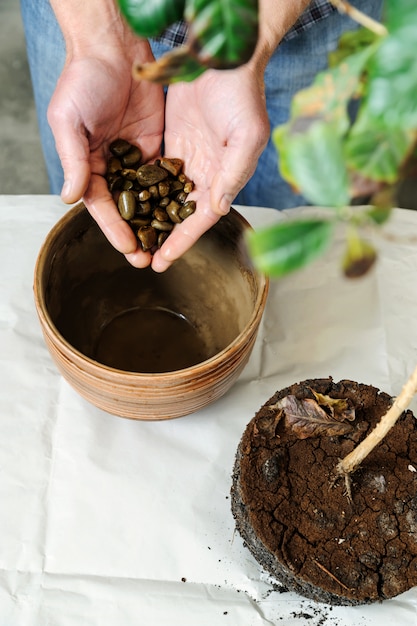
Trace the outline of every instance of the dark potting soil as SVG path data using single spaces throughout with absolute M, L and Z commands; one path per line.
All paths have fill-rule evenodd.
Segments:
M 332 378 L 307 380 L 279 391 L 263 405 L 247 426 L 237 450 L 231 494 L 232 510 L 238 530 L 255 559 L 274 577 L 289 589 L 315 600 L 336 605 L 352 605 L 369 603 L 394 597 L 417 584 L 417 423 L 410 410 L 404 413 L 382 442 L 369 455 L 352 475 L 352 501 L 347 497 L 344 480 L 335 480 L 335 467 L 373 428 L 392 403 L 392 398 L 374 387 L 347 380 L 334 383 Z M 299 399 L 314 398 L 311 389 L 333 398 L 346 398 L 355 411 L 352 431 L 341 436 L 321 435 L 300 439 L 271 406 L 284 397 L 294 395 Z

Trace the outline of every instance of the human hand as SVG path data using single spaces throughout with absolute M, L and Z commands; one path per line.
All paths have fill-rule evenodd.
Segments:
M 73 53 L 68 58 L 48 110 L 48 120 L 55 137 L 57 150 L 63 166 L 65 181 L 61 196 L 66 203 L 73 203 L 82 198 L 89 211 L 113 246 L 122 253 L 129 254 L 129 261 L 140 268 L 150 264 L 150 254 L 139 249 L 136 238 L 128 225 L 121 217 L 109 191 L 104 177 L 108 156 L 108 146 L 117 136 L 141 147 L 144 161 L 152 159 L 160 153 L 164 119 L 164 97 L 162 87 L 148 83 L 140 83 L 132 79 L 132 69 L 133 59 L 140 59 L 144 62 L 154 60 L 148 43 L 126 34 L 123 46 L 103 44 L 92 46 L 88 53 Z
M 192 83 L 177 83 L 169 86 L 166 105 L 164 142 L 166 157 L 174 156 L 184 159 L 184 173 L 195 182 L 195 189 L 189 197 L 197 202 L 196 212 L 176 226 L 160 250 L 156 251 L 152 259 L 152 268 L 158 272 L 164 271 L 197 241 L 199 237 L 228 212 L 232 201 L 253 174 L 259 157 L 267 142 L 269 135 L 269 126 L 261 78 L 248 63 L 238 69 L 227 71 L 207 71 Z

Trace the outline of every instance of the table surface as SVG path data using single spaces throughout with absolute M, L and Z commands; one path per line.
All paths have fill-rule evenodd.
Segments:
M 373 385 L 396 395 L 417 362 L 417 241 L 417 212 L 396 210 L 387 228 L 394 236 L 390 242 L 373 236 L 381 256 L 375 269 L 362 280 L 348 281 L 341 277 L 339 260 L 344 246 L 339 233 L 328 253 L 306 269 L 280 281 L 272 281 L 267 307 L 252 356 L 236 384 L 224 397 L 204 410 L 177 420 L 158 422 L 131 421 L 104 413 L 81 398 L 59 375 L 44 344 L 33 301 L 33 271 L 38 251 L 48 231 L 67 209 L 57 196 L 0 196 L 0 416 L 2 425 L 0 443 L 0 626 L 88 625 L 217 626 L 297 625 L 372 626 L 394 623 L 416 626 L 417 588 L 381 604 L 355 608 L 331 607 L 314 603 L 295 594 L 272 591 L 269 580 L 235 534 L 229 495 L 235 451 L 245 426 L 259 408 L 278 388 L 311 377 L 348 378 Z M 255 228 L 289 216 L 268 209 L 237 207 Z

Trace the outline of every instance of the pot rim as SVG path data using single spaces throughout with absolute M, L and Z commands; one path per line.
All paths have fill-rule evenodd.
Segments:
M 253 269 L 258 277 L 258 291 L 251 316 L 245 327 L 234 340 L 218 353 L 206 360 L 186 368 L 164 372 L 148 373 L 121 370 L 101 363 L 85 355 L 80 351 L 72 346 L 61 334 L 50 317 L 44 298 L 43 282 L 41 270 L 45 263 L 50 245 L 56 237 L 57 232 L 77 215 L 87 210 L 83 202 L 79 202 L 63 215 L 50 230 L 41 246 L 35 263 L 33 289 L 37 313 L 44 330 L 66 358 L 71 355 L 77 367 L 88 365 L 90 371 L 97 375 L 101 372 L 106 372 L 114 378 L 140 380 L 160 378 L 161 380 L 171 378 L 175 375 L 177 379 L 187 378 L 192 370 L 196 378 L 204 375 L 206 370 L 213 370 L 216 364 L 224 362 L 225 355 L 230 354 L 230 358 L 243 348 L 256 331 L 264 311 L 269 290 L 269 278 L 265 274 Z M 245 228 L 253 228 L 243 215 L 232 207 L 230 211 L 241 221 Z

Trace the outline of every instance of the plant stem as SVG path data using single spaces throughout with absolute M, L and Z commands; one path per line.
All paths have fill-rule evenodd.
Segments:
M 385 415 L 381 419 L 377 425 L 361 443 L 350 453 L 345 458 L 340 461 L 336 467 L 336 475 L 346 476 L 356 470 L 358 466 L 366 457 L 382 440 L 389 431 L 394 425 L 402 413 L 408 406 L 414 395 L 417 391 L 417 366 L 403 387 L 401 392 Z
M 367 28 L 379 36 L 385 36 L 388 32 L 385 26 L 379 22 L 368 16 L 353 6 L 346 0 L 330 0 L 330 2 L 340 13 L 344 13 L 350 16 L 354 20 L 362 26 Z

